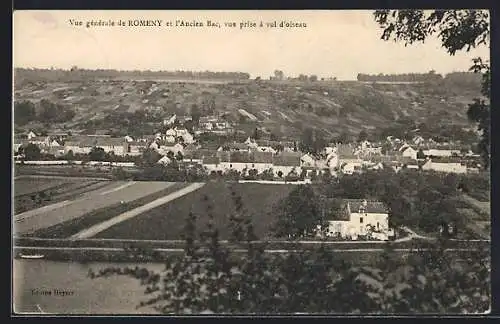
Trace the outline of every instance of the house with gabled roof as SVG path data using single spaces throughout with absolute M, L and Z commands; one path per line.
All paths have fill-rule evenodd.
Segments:
M 301 166 L 301 158 L 302 154 L 297 152 L 283 152 L 273 156 L 273 164 L 272 169 L 275 176 L 280 177 L 278 176 L 284 177 L 294 171 L 298 174 L 302 173 Z
M 355 240 L 362 236 L 377 240 L 387 240 L 394 235 L 394 231 L 389 226 L 389 213 L 388 209 L 382 202 L 378 201 L 362 199 L 345 199 L 341 204 L 340 209 L 332 214 L 329 209 L 332 207 L 331 199 L 326 198 L 322 208 L 324 214 L 329 215 L 325 220 L 329 224 L 325 235 L 329 236 Z
M 66 153 L 70 151 L 74 153 L 88 154 L 93 147 L 99 147 L 103 149 L 106 153 L 114 152 L 115 155 L 125 155 L 128 149 L 128 143 L 125 139 L 120 137 L 98 136 L 75 136 L 68 138 L 64 145 L 64 149 Z

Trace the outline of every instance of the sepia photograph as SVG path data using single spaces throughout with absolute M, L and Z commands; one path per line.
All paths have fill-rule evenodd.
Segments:
M 12 165 L 12 316 L 272 315 L 378 315 L 382 316 L 487 314 L 491 313 L 490 36 L 490 11 L 481 9 L 453 10 L 358 10 L 17 10 L 13 12 Z

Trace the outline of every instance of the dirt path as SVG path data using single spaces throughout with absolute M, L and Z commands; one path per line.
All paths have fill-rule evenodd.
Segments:
M 82 239 L 92 237 L 101 232 L 117 224 L 134 217 L 139 215 L 149 210 L 169 202 L 180 197 L 199 189 L 205 184 L 203 183 L 194 183 L 186 187 L 168 195 L 153 201 L 147 204 L 126 212 L 113 218 L 109 220 L 93 226 L 80 232 L 76 234 L 71 237 L 73 239 Z

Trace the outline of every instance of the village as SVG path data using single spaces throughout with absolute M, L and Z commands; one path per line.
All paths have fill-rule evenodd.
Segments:
M 122 138 L 108 135 L 76 135 L 61 132 L 42 136 L 31 131 L 26 134 L 18 135 L 14 138 L 14 155 L 16 163 L 48 165 L 66 164 L 69 160 L 78 163 L 77 157 L 90 154 L 93 149 L 100 148 L 112 157 L 99 161 L 88 161 L 95 165 L 109 165 L 115 162 L 115 166 L 134 167 L 137 160 L 147 149 L 157 151 L 159 158 L 157 164 L 168 165 L 173 161 L 180 162 L 188 166 L 201 166 L 209 174 L 213 172 L 219 173 L 238 172 L 241 176 L 256 175 L 267 175 L 266 180 L 278 180 L 294 176 L 310 179 L 328 172 L 333 176 L 339 174 L 354 174 L 369 169 L 376 170 L 390 167 L 396 172 L 403 168 L 425 171 L 434 171 L 452 173 L 478 172 L 481 166 L 479 156 L 470 150 L 466 150 L 458 143 L 439 143 L 416 135 L 410 142 L 389 136 L 384 142 L 372 142 L 365 140 L 352 143 L 330 143 L 317 153 L 300 151 L 300 139 L 293 141 L 272 140 L 264 138 L 256 139 L 251 136 L 240 142 L 235 141 L 219 143 L 203 139 L 203 135 L 222 136 L 235 132 L 231 124 L 214 116 L 200 117 L 197 127 L 191 133 L 182 125 L 189 117 L 180 117 L 174 116 L 164 121 L 162 127 L 166 131 L 137 138 L 128 135 Z M 25 148 L 30 144 L 41 150 L 38 161 L 25 154 Z

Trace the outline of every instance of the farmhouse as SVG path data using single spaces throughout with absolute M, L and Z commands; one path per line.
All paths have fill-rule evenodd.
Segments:
M 416 160 L 417 158 L 417 151 L 411 147 L 409 146 L 408 146 L 402 150 L 402 156 L 405 157 L 412 158 L 410 159 Z
M 147 146 L 148 145 L 144 142 L 136 141 L 130 141 L 132 142 L 127 142 L 126 146 L 127 150 L 126 151 L 126 155 L 134 156 L 141 155 L 146 150 Z
M 178 142 L 176 145 L 170 146 L 158 145 L 157 152 L 162 155 L 166 155 L 169 152 L 176 154 L 180 153 L 183 154 L 184 147 L 180 144 Z
M 280 154 L 274 155 L 273 160 L 273 165 L 272 169 L 275 176 L 280 177 L 285 177 L 293 171 L 299 174 L 302 172 L 300 167 L 301 161 L 301 154 L 294 152 L 284 152 Z
M 338 237 L 346 239 L 352 239 L 356 240 L 361 236 L 363 236 L 379 240 L 388 240 L 390 236 L 394 235 L 393 231 L 389 226 L 389 217 L 388 210 L 382 202 L 376 201 L 370 201 L 359 199 L 347 199 L 342 202 L 340 210 L 336 215 L 329 215 L 329 218 L 333 217 L 334 219 L 327 219 L 328 225 L 326 235 L 332 237 Z M 331 200 L 327 199 L 324 208 L 330 209 L 332 205 Z M 328 213 L 329 209 L 324 212 Z
M 74 151 L 72 153 L 89 154 L 93 147 L 98 147 L 103 149 L 107 153 L 114 152 L 115 155 L 125 155 L 128 149 L 128 145 L 127 141 L 123 138 L 115 138 L 107 136 L 74 136 L 76 137 L 71 137 L 66 141 L 64 145 L 64 150 L 66 154 L 70 151 Z
M 264 171 L 273 167 L 273 158 L 272 153 L 268 152 L 218 152 L 218 156 L 220 159 L 221 166 L 223 170 L 234 170 L 240 172 L 249 171 L 247 170 L 256 169 L 260 173 Z

